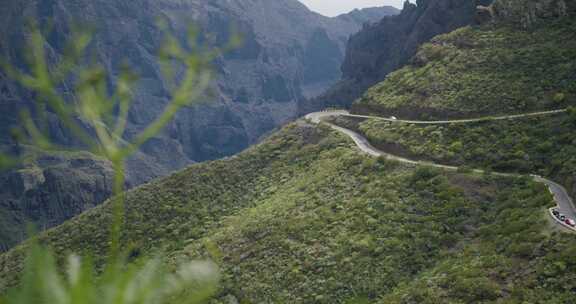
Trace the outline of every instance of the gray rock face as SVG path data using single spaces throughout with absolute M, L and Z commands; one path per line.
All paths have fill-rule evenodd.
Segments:
M 526 0 L 498 0 L 490 7 L 492 15 L 496 21 L 509 23 L 522 28 L 527 29 L 533 27 L 540 21 L 546 19 L 551 19 L 576 14 L 576 1 L 570 0 L 534 0 L 530 1 Z
M 115 78 L 120 63 L 126 61 L 142 75 L 141 85 L 136 92 L 136 105 L 130 116 L 130 128 L 128 135 L 134 134 L 153 119 L 167 102 L 167 88 L 160 80 L 160 73 L 154 56 L 161 39 L 161 34 L 155 25 L 157 16 L 167 19 L 171 29 L 182 36 L 193 22 L 222 45 L 227 42 L 233 27 L 243 35 L 244 45 L 217 60 L 218 79 L 214 98 L 205 106 L 184 110 L 164 135 L 182 146 L 183 159 L 169 167 L 180 168 L 182 162 L 197 161 L 218 158 L 238 151 L 256 141 L 261 134 L 295 116 L 295 104 L 302 96 L 307 87 L 324 87 L 340 77 L 339 67 L 344 57 L 345 44 L 349 35 L 360 29 L 362 23 L 374 21 L 387 14 L 396 13 L 394 8 L 374 8 L 332 18 L 328 18 L 309 11 L 297 0 L 239 0 L 231 1 L 221 0 L 157 1 L 147 0 L 125 1 L 99 0 L 92 1 L 42 0 L 10 1 L 4 3 L 0 16 L 6 23 L 0 31 L 0 51 L 15 63 L 23 67 L 24 30 L 26 18 L 36 19 L 43 29 L 52 24 L 53 31 L 48 31 L 46 44 L 55 60 L 61 54 L 74 21 L 95 26 L 96 34 L 91 50 Z M 0 105 L 12 114 L 34 96 L 7 82 L 2 74 L 0 81 Z M 207 140 L 206 132 L 211 139 L 217 134 L 218 140 Z M 63 133 L 61 141 L 69 141 Z M 14 122 L 2 123 L 5 128 Z M 174 142 L 163 140 L 171 147 Z M 197 132 L 189 132 L 190 126 Z M 234 138 L 230 142 L 224 138 Z
M 406 64 L 415 53 L 421 44 L 440 34 L 449 32 L 460 27 L 473 24 L 475 19 L 477 4 L 485 4 L 490 1 L 464 0 L 421 0 L 414 4 L 406 2 L 400 15 L 385 17 L 378 23 L 366 26 L 359 32 L 351 37 L 348 46 L 345 60 L 342 66 L 343 76 L 339 83 L 330 88 L 324 95 L 307 102 L 300 103 L 300 112 L 304 113 L 335 105 L 348 107 L 368 88 L 384 79 L 391 72 Z
M 0 251 L 6 250 L 24 238 L 27 223 L 35 223 L 38 229 L 44 229 L 54 226 L 95 205 L 109 197 L 111 193 L 111 182 L 113 178 L 113 172 L 108 162 L 95 158 L 88 153 L 46 154 L 40 153 L 33 163 L 28 163 L 15 170 L 0 173 Z
M 139 132 L 161 112 L 168 101 L 168 87 L 162 82 L 155 55 L 163 36 L 156 26 L 157 17 L 163 17 L 177 37 L 183 37 L 192 23 L 201 29 L 203 37 L 211 36 L 219 45 L 227 43 L 234 29 L 243 35 L 243 46 L 220 57 L 215 64 L 217 74 L 210 97 L 202 105 L 182 110 L 174 121 L 158 136 L 144 145 L 139 153 L 128 162 L 128 185 L 136 185 L 171 172 L 194 162 L 219 158 L 236 153 L 256 142 L 262 135 L 296 116 L 298 101 L 324 89 L 341 76 L 339 67 L 344 58 L 346 41 L 351 34 L 359 30 L 364 22 L 373 22 L 385 15 L 397 13 L 394 8 L 377 8 L 332 18 L 325 17 L 310 11 L 297 0 L 75 0 L 7 0 L 2 3 L 0 14 L 3 26 L 0 30 L 0 54 L 17 66 L 24 67 L 25 57 L 26 23 L 28 19 L 35 20 L 46 33 L 46 46 L 52 63 L 60 59 L 75 22 L 93 26 L 96 34 L 89 48 L 93 55 L 109 71 L 112 81 L 117 77 L 120 65 L 126 62 L 141 75 L 140 83 L 134 94 L 135 98 L 125 136 L 129 138 Z M 104 177 L 109 175 L 109 167 L 102 165 L 91 167 L 90 172 L 69 165 L 68 160 L 47 166 L 38 166 L 44 179 L 35 183 L 11 171 L 4 180 L 16 184 L 19 190 L 8 195 L 10 186 L 0 186 L 0 206 L 17 205 L 16 211 L 10 213 L 12 219 L 30 219 L 44 227 L 52 226 L 104 200 L 109 194 L 106 177 L 90 183 L 82 181 L 91 175 Z M 9 131 L 18 121 L 17 114 L 23 108 L 29 107 L 36 96 L 11 82 L 0 70 L 0 149 L 15 149 Z M 47 130 L 55 141 L 66 146 L 79 146 L 52 116 Z

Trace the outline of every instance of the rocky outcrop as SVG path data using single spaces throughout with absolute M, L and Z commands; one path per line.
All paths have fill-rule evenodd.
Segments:
M 568 15 L 572 15 L 576 13 L 576 1 L 570 0 L 496 0 L 492 6 L 493 17 L 498 22 L 503 22 L 510 23 L 525 29 L 529 29 L 541 20 L 553 18 L 563 17 Z
M 421 44 L 440 34 L 449 32 L 460 27 L 473 24 L 476 17 L 476 8 L 478 4 L 489 4 L 489 1 L 464 0 L 419 0 L 414 4 L 407 1 L 401 13 L 396 16 L 385 17 L 378 23 L 366 26 L 358 33 L 352 36 L 349 41 L 345 60 L 342 67 L 343 77 L 340 82 L 329 89 L 325 94 L 308 102 L 300 103 L 300 111 L 304 113 L 330 106 L 350 106 L 366 89 L 383 80 L 391 72 L 406 64 L 415 53 Z
M 218 158 L 236 153 L 259 140 L 262 135 L 297 115 L 297 103 L 304 95 L 312 96 L 340 78 L 339 67 L 344 58 L 346 41 L 351 34 L 359 30 L 364 22 L 373 22 L 385 15 L 397 13 L 393 8 L 372 9 L 332 18 L 325 17 L 310 11 L 297 0 L 194 0 L 184 1 L 162 0 L 8 0 L 3 2 L 0 17 L 4 21 L 0 33 L 0 55 L 19 67 L 25 67 L 26 22 L 35 20 L 46 33 L 45 45 L 53 63 L 60 57 L 76 23 L 89 24 L 96 32 L 90 48 L 91 54 L 109 71 L 112 81 L 118 74 L 119 68 L 125 61 L 140 74 L 140 85 L 133 91 L 135 98 L 125 136 L 129 138 L 140 131 L 160 113 L 168 101 L 168 87 L 161 81 L 160 70 L 154 57 L 162 39 L 162 34 L 156 26 L 157 18 L 163 18 L 176 36 L 183 37 L 192 23 L 200 27 L 202 36 L 222 45 L 229 40 L 233 29 L 243 35 L 244 45 L 216 59 L 214 70 L 218 71 L 212 91 L 201 106 L 183 109 L 171 124 L 158 136 L 144 145 L 139 153 L 128 162 L 129 185 L 136 185 L 171 172 L 194 162 Z M 62 159 L 57 171 L 39 166 L 45 181 L 23 192 L 3 196 L 8 188 L 0 186 L 0 206 L 17 205 L 18 212 L 10 212 L 12 219 L 30 219 L 45 228 L 101 202 L 108 194 L 103 180 L 84 182 L 84 177 L 108 175 L 106 166 L 91 167 L 90 172 L 70 166 Z M 0 149 L 11 149 L 15 146 L 10 136 L 10 129 L 17 124 L 19 111 L 30 106 L 35 96 L 7 79 L 0 70 Z M 46 130 L 57 143 L 70 147 L 79 145 L 48 112 L 49 122 Z M 7 180 L 12 184 L 18 171 L 11 171 Z
M 5 251 L 25 237 L 26 225 L 33 224 L 41 230 L 55 226 L 85 210 L 93 207 L 110 196 L 113 177 L 113 172 L 109 163 L 88 153 L 77 153 L 55 154 L 40 153 L 33 160 L 12 171 L 0 173 L 0 251 Z M 26 154 L 33 153 L 39 153 L 28 150 Z

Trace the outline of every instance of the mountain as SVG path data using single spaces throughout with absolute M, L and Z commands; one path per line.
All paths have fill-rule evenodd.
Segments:
M 378 113 L 384 116 L 395 115 L 407 118 L 460 118 L 507 113 L 516 113 L 563 108 L 576 104 L 575 65 L 576 60 L 574 24 L 568 20 L 535 24 L 528 30 L 524 30 L 524 21 L 519 20 L 509 26 L 492 30 L 488 24 L 480 28 L 466 27 L 435 38 L 429 43 L 422 46 L 410 64 L 389 75 L 386 80 L 370 88 L 352 108 L 358 113 Z
M 421 44 L 440 34 L 449 32 L 458 28 L 475 23 L 478 4 L 485 4 L 490 1 L 464 0 L 443 0 L 439 1 L 423 0 L 415 4 L 406 1 L 400 14 L 383 18 L 380 22 L 366 26 L 359 32 L 351 37 L 347 46 L 346 55 L 342 68 L 343 75 L 341 80 L 320 96 L 300 103 L 300 113 L 306 113 L 330 106 L 343 106 L 347 107 L 367 89 L 373 85 L 381 81 L 391 72 L 403 66 L 413 57 Z
M 1 12 L 7 23 L 1 34 L 2 52 L 19 67 L 24 63 L 22 51 L 27 18 L 32 18 L 42 25 L 52 23 L 46 42 L 56 58 L 63 50 L 63 43 L 69 36 L 72 22 L 82 22 L 95 27 L 94 47 L 99 60 L 114 75 L 122 61 L 126 60 L 142 74 L 142 86 L 136 94 L 138 98 L 130 123 L 133 129 L 147 122 L 165 98 L 165 89 L 161 83 L 155 86 L 144 84 L 160 78 L 154 56 L 160 41 L 160 32 L 155 25 L 158 17 L 167 18 L 171 30 L 181 36 L 192 22 L 203 31 L 204 37 L 209 35 L 220 45 L 228 41 L 232 29 L 242 34 L 244 41 L 243 46 L 225 55 L 216 62 L 216 68 L 219 73 L 217 91 L 211 105 L 187 111 L 182 115 L 204 127 L 201 135 L 194 127 L 186 135 L 172 134 L 173 139 L 159 138 L 167 147 L 182 146 L 183 155 L 173 157 L 185 162 L 212 159 L 232 154 L 255 142 L 260 135 L 294 116 L 294 105 L 306 88 L 336 80 L 339 76 L 339 68 L 348 36 L 360 29 L 363 23 L 376 21 L 378 15 L 394 14 L 397 10 L 385 7 L 354 13 L 354 18 L 344 15 L 333 19 L 311 12 L 297 0 L 263 1 L 187 1 L 177 4 L 172 1 L 116 1 L 100 0 L 87 3 L 73 3 L 63 0 L 37 1 L 9 1 Z M 26 97 L 8 84 L 3 84 L 4 107 Z M 216 143 L 212 133 L 222 135 Z M 177 164 L 163 164 L 168 167 L 182 167 Z M 160 153 L 148 153 L 158 158 Z M 178 120 L 172 128 L 177 128 Z
M 127 194 L 127 218 L 122 240 L 132 257 L 161 256 L 170 268 L 179 262 L 194 259 L 212 259 L 220 266 L 223 280 L 214 303 L 336 303 L 349 301 L 375 303 L 498 303 L 502 302 L 567 303 L 573 296 L 576 241 L 573 234 L 561 233 L 552 228 L 544 211 L 554 203 L 545 187 L 526 178 L 511 178 L 444 171 L 368 157 L 360 153 L 348 138 L 327 128 L 300 120 L 283 128 L 258 145 L 232 158 L 195 165 L 173 175 L 136 188 Z M 53 248 L 62 256 L 71 251 L 90 252 L 99 266 L 106 256 L 111 209 L 108 202 L 39 235 L 39 241 Z M 0 256 L 0 291 L 15 284 L 28 242 Z
M 330 18 L 311 12 L 297 0 L 201 0 L 138 0 L 134 1 L 98 0 L 93 1 L 43 0 L 11 0 L 3 2 L 0 16 L 4 25 L 0 31 L 0 54 L 17 67 L 25 67 L 27 24 L 32 19 L 45 31 L 49 62 L 54 63 L 60 58 L 76 23 L 91 25 L 95 32 L 89 51 L 106 68 L 112 81 L 117 77 L 121 64 L 128 63 L 142 77 L 133 94 L 135 98 L 125 137 L 130 139 L 152 121 L 168 102 L 168 91 L 154 56 L 162 40 L 162 33 L 156 25 L 157 18 L 164 18 L 169 28 L 178 37 L 183 37 L 191 24 L 199 26 L 201 39 L 212 39 L 218 46 L 228 43 L 233 30 L 242 34 L 244 42 L 242 46 L 218 58 L 214 64 L 217 75 L 211 94 L 203 105 L 182 110 L 164 132 L 148 142 L 128 164 L 128 186 L 135 186 L 193 163 L 231 155 L 257 142 L 263 134 L 297 116 L 297 101 L 324 88 L 340 76 L 339 70 L 348 36 L 360 29 L 363 23 L 375 21 L 378 14 L 394 14 L 396 9 L 384 8 L 355 12 L 353 17 L 345 16 Z M 26 221 L 38 223 L 43 227 L 49 227 L 99 203 L 109 194 L 109 164 L 83 153 L 79 162 L 89 164 L 89 173 L 83 168 L 72 165 L 69 156 L 50 156 L 15 145 L 9 131 L 18 123 L 20 110 L 31 107 L 35 96 L 12 82 L 0 71 L 0 151 L 17 151 L 30 156 L 37 155 L 38 161 L 30 162 L 0 176 L 0 208 L 6 223 L 14 223 L 9 230 L 0 232 L 0 248 L 9 247 L 20 239 Z M 52 115 L 48 114 L 50 122 L 46 129 L 57 143 L 68 147 L 79 146 L 63 129 Z M 79 175 L 85 176 L 85 183 L 77 179 Z
M 336 17 L 337 19 L 344 20 L 358 24 L 366 24 L 366 26 L 371 23 L 376 23 L 380 21 L 385 16 L 396 15 L 400 13 L 400 10 L 394 7 L 388 6 L 383 6 L 381 7 L 371 7 L 359 9 L 354 9 L 353 11 L 340 15 Z
M 480 27 L 467 27 L 436 37 L 420 48 L 410 64 L 389 75 L 386 80 L 370 88 L 352 107 L 355 113 L 374 114 L 385 117 L 394 116 L 410 119 L 436 120 L 526 113 L 576 107 L 576 22 L 576 3 L 560 1 L 497 1 L 492 8 L 493 20 Z M 561 183 L 572 195 L 576 195 L 576 163 L 574 145 L 576 141 L 575 116 L 573 110 L 567 114 L 560 114 L 547 118 L 529 118 L 509 122 L 481 123 L 465 128 L 461 126 L 416 128 L 383 129 L 378 125 L 363 125 L 364 131 L 374 142 L 389 143 L 391 138 L 400 143 L 400 148 L 417 157 L 455 165 L 472 165 L 501 171 L 524 172 L 537 172 Z
M 404 163 L 380 157 L 370 157 L 358 150 L 355 141 L 325 125 L 300 119 L 271 134 L 265 141 L 231 158 L 194 165 L 175 174 L 131 190 L 127 194 L 127 217 L 122 241 L 132 257 L 161 256 L 168 266 L 195 259 L 211 259 L 220 266 L 223 279 L 215 303 L 572 303 L 576 286 L 576 236 L 553 222 L 547 209 L 556 204 L 548 189 L 526 174 L 542 174 L 569 186 L 561 176 L 575 172 L 576 108 L 570 98 L 567 102 L 568 111 L 547 115 L 518 117 L 496 120 L 490 116 L 470 122 L 427 125 L 371 118 L 341 122 L 344 127 L 362 132 L 370 143 L 384 151 L 419 161 L 414 163 Z M 507 78 L 511 89 L 524 79 L 538 80 L 527 73 L 524 64 L 534 67 L 546 66 L 562 77 L 559 82 L 573 83 L 573 74 L 563 72 L 565 67 L 572 71 L 574 49 L 575 15 L 569 10 L 546 10 L 552 16 L 537 14 L 527 29 L 522 18 L 501 18 L 515 14 L 494 14 L 491 22 L 477 27 L 466 27 L 433 39 L 403 68 L 373 88 L 357 106 L 374 99 L 373 105 L 391 111 L 413 106 L 411 100 L 398 98 L 416 83 L 437 74 L 439 82 L 423 82 L 420 92 L 450 96 L 452 87 L 443 85 L 442 77 L 447 71 L 456 77 L 454 83 L 477 95 L 488 90 L 466 79 L 476 77 L 478 65 L 497 80 L 515 71 L 514 77 Z M 90 252 L 98 266 L 106 259 L 112 205 L 108 202 L 38 236 L 38 241 L 53 248 L 61 257 L 70 252 Z M 29 241 L 0 256 L 0 290 L 16 285 Z M 499 90 L 496 102 L 492 100 L 493 113 L 503 115 L 523 109 Z M 549 0 L 522 0 L 510 7 L 525 12 L 519 5 L 542 7 Z M 499 58 L 524 63 L 502 69 L 489 62 Z M 478 118 L 485 113 L 483 109 L 462 101 L 459 105 Z M 429 166 L 426 162 L 462 166 L 456 171 Z M 423 104 L 441 109 L 454 101 L 447 99 L 445 104 L 422 100 Z M 448 56 L 428 56 L 431 47 Z M 379 86 L 387 89 L 392 82 L 397 91 L 382 90 L 376 99 Z M 441 119 L 444 111 L 429 111 L 434 118 Z M 492 174 L 492 169 L 524 176 Z M 541 80 L 550 84 L 544 70 Z M 482 175 L 470 169 L 484 168 Z M 396 102 L 389 109 L 387 100 Z M 504 48 L 508 42 L 518 46 Z M 497 0 L 500 6 L 509 0 Z
M 376 303 L 489 303 L 527 301 L 537 303 L 551 302 L 564 303 L 573 296 L 576 241 L 572 234 L 558 233 L 550 224 L 545 209 L 553 205 L 552 198 L 545 187 L 530 180 L 444 171 L 371 158 L 359 152 L 352 141 L 329 129 L 300 120 L 275 133 L 258 145 L 230 159 L 194 165 L 174 175 L 134 189 L 127 194 L 127 216 L 123 239 L 132 256 L 160 255 L 169 266 L 193 259 L 212 259 L 220 266 L 223 279 L 216 301 L 231 302 L 334 303 L 350 301 Z M 62 256 L 71 250 L 90 252 L 98 265 L 105 260 L 111 211 L 110 203 L 105 203 L 39 236 L 39 241 L 52 247 Z M 15 285 L 24 257 L 27 242 L 0 257 L 0 290 Z

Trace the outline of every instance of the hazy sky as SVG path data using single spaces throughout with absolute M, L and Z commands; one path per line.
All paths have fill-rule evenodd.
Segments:
M 401 8 L 405 0 L 299 0 L 308 6 L 312 10 L 327 16 L 335 16 L 339 14 L 348 12 L 356 8 L 363 8 L 368 7 L 389 5 Z

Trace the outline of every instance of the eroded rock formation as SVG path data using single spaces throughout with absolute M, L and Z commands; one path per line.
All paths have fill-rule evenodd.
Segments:
M 8 0 L 3 2 L 0 17 L 4 21 L 0 33 L 0 55 L 20 67 L 25 67 L 26 22 L 33 19 L 46 33 L 46 45 L 51 63 L 59 59 L 76 23 L 88 24 L 94 28 L 95 34 L 90 50 L 94 56 L 109 72 L 112 81 L 117 77 L 120 65 L 126 62 L 141 75 L 139 86 L 134 91 L 134 107 L 130 113 L 126 138 L 132 137 L 152 121 L 163 109 L 169 98 L 169 88 L 161 81 L 160 70 L 154 57 L 162 39 L 162 33 L 155 24 L 158 17 L 165 19 L 170 30 L 180 37 L 184 37 L 190 25 L 195 24 L 201 29 L 203 38 L 210 36 L 217 46 L 228 42 L 233 30 L 242 34 L 244 42 L 242 46 L 217 59 L 214 66 L 218 76 L 204 105 L 182 110 L 171 124 L 159 135 L 144 145 L 141 150 L 128 164 L 129 185 L 136 185 L 186 166 L 192 162 L 209 160 L 233 154 L 258 141 L 262 135 L 297 115 L 297 103 L 304 95 L 311 96 L 325 88 L 340 77 L 339 67 L 344 57 L 345 43 L 350 35 L 360 29 L 363 23 L 377 21 L 384 15 L 396 13 L 396 9 L 384 7 L 355 12 L 332 19 L 312 12 L 296 0 L 193 0 L 187 1 L 153 0 Z M 9 205 L 22 213 L 10 213 L 13 219 L 28 218 L 44 227 L 51 226 L 100 202 L 110 194 L 104 181 L 85 183 L 82 178 L 92 176 L 107 176 L 108 169 L 105 165 L 92 166 L 89 173 L 83 168 L 70 167 L 66 160 L 56 164 L 35 167 L 46 178 L 43 182 L 12 195 L 3 196 L 10 186 L 0 186 L 0 206 Z M 9 131 L 18 121 L 18 114 L 22 108 L 30 107 L 35 95 L 9 81 L 0 71 L 0 150 L 15 150 Z M 57 143 L 71 147 L 79 145 L 49 113 L 48 132 Z M 7 176 L 19 176 L 17 170 Z

